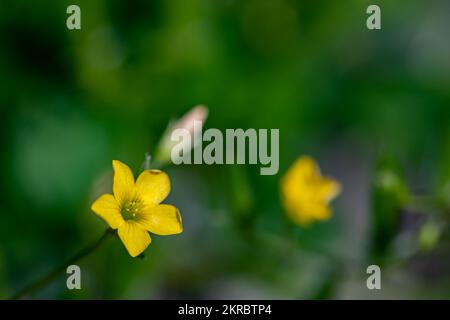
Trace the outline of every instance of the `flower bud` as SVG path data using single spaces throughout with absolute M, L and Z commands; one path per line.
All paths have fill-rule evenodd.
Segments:
M 208 114 L 208 110 L 206 106 L 202 105 L 197 105 L 199 106 L 194 107 L 181 118 L 175 121 L 171 121 L 168 126 L 159 143 L 157 149 L 154 160 L 160 165 L 166 164 L 170 161 L 171 151 L 176 142 L 171 140 L 171 136 L 173 131 L 177 129 L 183 129 L 188 130 L 193 138 L 190 145 L 195 147 L 194 142 L 198 140 L 199 137 L 195 137 L 195 133 L 201 132 L 194 130 L 195 125 L 199 123 L 203 125 L 207 118 Z

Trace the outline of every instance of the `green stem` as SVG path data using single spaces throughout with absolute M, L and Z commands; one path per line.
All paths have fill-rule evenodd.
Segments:
M 9 300 L 16 300 L 24 298 L 45 287 L 58 277 L 62 273 L 66 270 L 69 265 L 72 265 L 93 252 L 109 237 L 107 236 L 113 235 L 113 230 L 109 228 L 104 233 L 100 239 L 90 245 L 86 247 L 80 251 L 70 259 L 56 268 L 51 271 L 46 275 L 27 286 L 13 295 Z

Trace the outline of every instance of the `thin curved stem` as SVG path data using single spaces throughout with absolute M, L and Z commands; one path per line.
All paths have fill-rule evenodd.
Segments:
M 113 235 L 113 230 L 109 227 L 104 233 L 100 239 L 88 246 L 83 249 L 67 261 L 51 271 L 47 274 L 14 294 L 9 300 L 16 300 L 24 298 L 40 290 L 45 287 L 58 277 L 62 273 L 66 270 L 68 266 L 74 264 L 83 258 L 87 256 L 93 252 L 111 235 Z

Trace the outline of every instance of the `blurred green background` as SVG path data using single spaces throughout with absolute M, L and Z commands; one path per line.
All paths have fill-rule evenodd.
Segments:
M 138 174 L 146 152 L 152 153 L 170 119 L 178 118 L 199 102 L 210 107 L 206 128 L 280 128 L 280 173 L 275 176 L 259 176 L 259 166 L 173 166 L 166 169 L 172 179 L 172 192 L 167 202 L 180 208 L 185 228 L 180 236 L 154 237 L 144 259 L 131 259 L 118 239 L 111 240 L 96 253 L 82 261 L 82 290 L 67 291 L 64 275 L 33 298 L 77 299 L 222 298 L 352 299 L 357 298 L 450 298 L 450 240 L 448 229 L 450 194 L 450 3 L 446 1 L 280 0 L 175 0 L 43 1 L 5 0 L 0 3 L 0 216 L 0 297 L 5 298 L 100 236 L 107 225 L 90 212 L 90 203 L 102 193 L 111 191 L 112 158 L 125 162 Z M 302 153 L 316 157 L 324 174 L 337 178 L 343 185 L 343 194 L 333 203 L 334 215 L 330 221 L 302 229 L 287 219 L 279 200 L 279 179 L 292 162 Z M 372 32 L 366 28 L 366 7 L 372 3 L 382 6 L 382 30 Z M 366 289 L 366 266 L 376 263 L 382 266 L 382 291 Z M 66 7 L 72 3 L 81 6 L 82 29 L 70 31 L 66 29 Z

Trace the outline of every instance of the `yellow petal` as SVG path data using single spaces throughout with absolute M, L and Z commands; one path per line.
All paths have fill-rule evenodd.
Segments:
M 320 170 L 316 162 L 312 157 L 308 156 L 302 156 L 296 160 L 287 173 L 294 179 L 304 180 L 307 179 L 313 179 L 320 174 Z
M 119 204 L 123 203 L 123 202 L 132 198 L 134 194 L 134 177 L 132 172 L 130 168 L 125 164 L 117 160 L 113 160 L 114 176 L 113 189 L 114 195 L 116 199 Z
M 281 184 L 281 190 L 283 205 L 291 218 L 297 223 L 303 226 L 310 224 L 317 220 L 324 221 L 330 219 L 333 210 L 327 204 L 336 197 L 340 192 L 341 188 L 340 184 L 336 180 L 322 176 L 318 165 L 312 157 L 306 156 L 302 156 L 296 160 L 282 179 Z
M 133 257 L 135 257 L 142 253 L 148 246 L 151 242 L 150 236 L 146 230 L 141 227 L 134 221 L 128 220 L 120 226 L 118 230 L 118 234 L 120 238 L 125 246 L 129 254 Z
M 171 205 L 164 204 L 148 208 L 141 215 L 137 221 L 141 226 L 152 233 L 159 235 L 169 235 L 181 233 L 183 230 L 182 224 L 182 220 L 178 209 Z
M 334 198 L 338 196 L 341 191 L 341 187 L 340 183 L 333 179 L 328 178 L 324 178 L 320 188 L 320 192 L 319 192 L 324 202 L 327 203 L 334 199 Z
M 140 198 L 144 200 L 147 204 L 151 205 L 158 204 L 166 198 L 170 191 L 170 180 L 167 174 L 159 170 L 146 170 L 139 175 L 136 184 L 136 191 Z
M 316 220 L 324 221 L 330 219 L 332 214 L 332 210 L 331 207 L 327 206 L 326 204 L 320 203 L 308 203 L 304 208 L 305 212 L 304 215 L 312 218 Z
M 309 226 L 312 222 L 317 221 L 325 221 L 331 218 L 332 213 L 332 209 L 326 205 L 319 203 L 304 203 L 298 204 L 298 203 L 293 206 L 285 205 L 285 206 L 290 217 L 297 223 L 302 226 Z
M 117 229 L 124 221 L 120 213 L 119 206 L 117 202 L 114 197 L 110 194 L 105 194 L 101 196 L 92 204 L 91 209 L 99 216 L 108 223 L 109 226 L 114 229 Z

